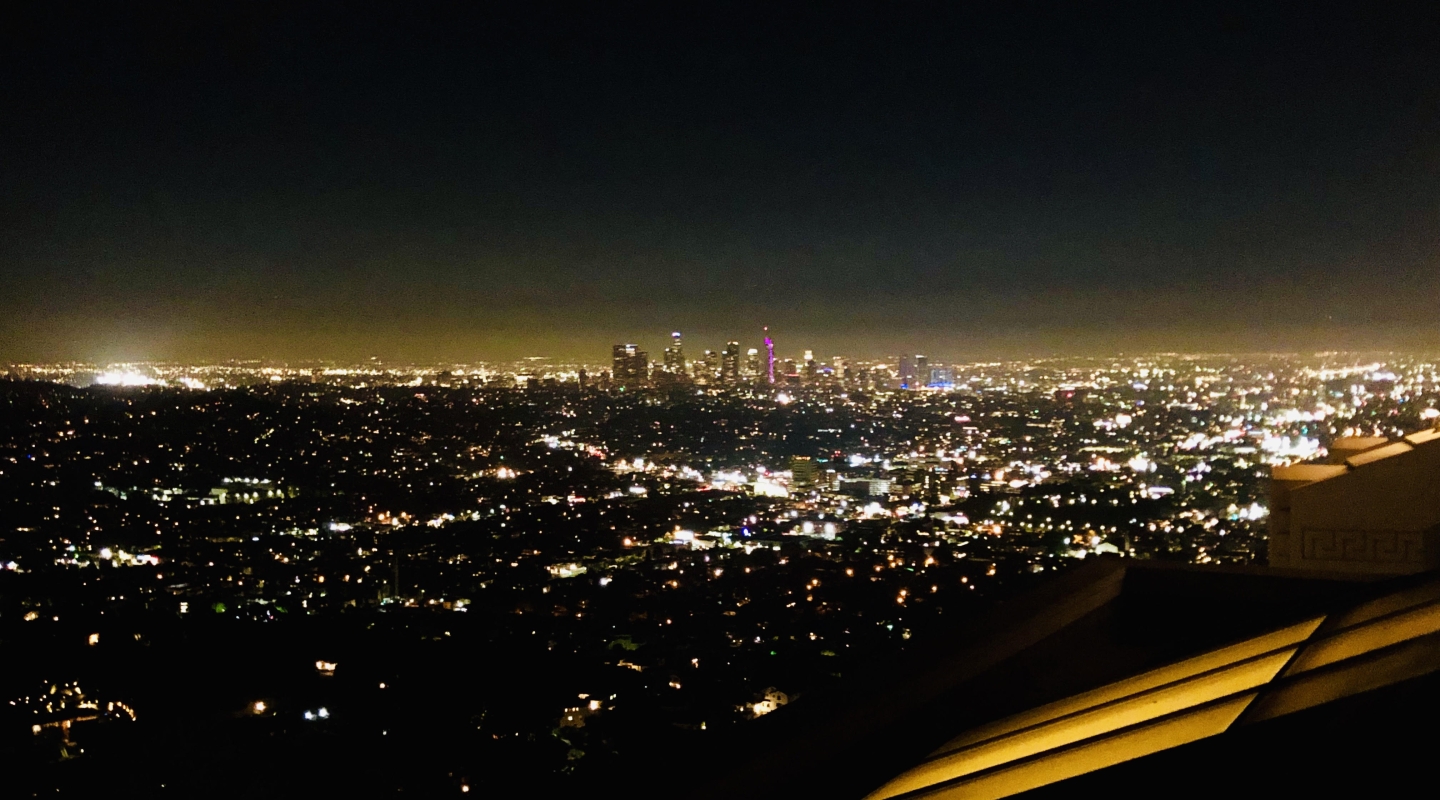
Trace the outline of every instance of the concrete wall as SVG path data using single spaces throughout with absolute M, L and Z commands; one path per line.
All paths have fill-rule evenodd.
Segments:
M 1385 458 L 1354 464 L 1346 471 L 1312 479 L 1298 467 L 1277 468 L 1271 491 L 1271 566 L 1385 574 L 1414 572 L 1440 566 L 1440 440 L 1434 440 Z

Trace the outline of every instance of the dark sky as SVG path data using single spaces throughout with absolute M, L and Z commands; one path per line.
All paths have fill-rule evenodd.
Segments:
M 736 338 L 757 346 L 759 325 L 770 323 L 783 356 L 802 348 L 861 356 L 913 350 L 944 358 L 1150 350 L 1440 346 L 1440 32 L 1435 16 L 1298 3 L 1287 11 L 1149 2 L 1114 6 L 886 2 L 872 7 L 824 3 L 811 14 L 766 7 L 613 6 L 578 16 L 569 8 L 497 3 L 461 16 L 419 4 L 245 4 L 236 12 L 158 11 L 53 9 L 42 3 L 4 24 L 0 48 L 0 360 L 236 357 L 472 360 L 541 354 L 605 359 L 611 342 L 636 339 L 655 350 L 675 327 L 698 349 Z

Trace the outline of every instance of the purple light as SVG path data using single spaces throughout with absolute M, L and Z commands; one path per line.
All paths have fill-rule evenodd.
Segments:
M 768 326 L 764 326 L 764 330 L 767 334 L 764 340 L 767 351 L 767 371 L 768 381 L 771 385 L 775 382 L 774 371 L 774 348 L 772 339 L 768 335 Z

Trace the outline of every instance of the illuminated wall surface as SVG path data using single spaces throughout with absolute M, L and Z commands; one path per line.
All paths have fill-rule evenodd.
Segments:
M 1274 467 L 1271 487 L 1269 549 L 1269 566 L 1371 574 L 1403 574 L 1440 568 L 1440 461 L 1440 429 L 1426 429 L 1393 442 L 1381 437 L 1344 437 L 1333 442 L 1328 464 L 1311 463 Z
M 1235 726 L 1262 721 L 1425 674 L 1440 669 L 1440 580 L 1371 600 L 1341 613 L 1320 616 L 973 729 L 934 751 L 926 761 L 899 775 L 868 796 L 867 800 L 895 798 L 1002 798 L 1221 733 Z

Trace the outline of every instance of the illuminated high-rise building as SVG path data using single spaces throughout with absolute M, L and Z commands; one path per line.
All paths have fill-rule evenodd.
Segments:
M 633 344 L 615 344 L 612 349 L 612 380 L 615 385 L 627 388 L 635 388 L 644 385 L 648 379 L 648 354 Z
M 775 384 L 775 365 L 774 346 L 771 338 L 768 334 L 768 326 L 764 328 L 765 334 L 764 341 L 767 353 L 767 381 L 771 384 Z
M 917 367 L 915 359 L 910 356 L 903 356 L 899 362 L 898 368 L 900 384 L 900 388 L 905 389 L 912 389 L 917 387 Z
M 671 334 L 672 344 L 664 349 L 664 368 L 668 372 L 682 375 L 685 371 L 686 363 L 683 351 L 681 333 L 677 331 Z
M 792 456 L 789 461 L 789 466 L 792 473 L 792 486 L 797 489 L 807 490 L 814 488 L 818 482 L 820 473 L 818 465 L 813 458 L 806 456 Z
M 743 374 L 744 377 L 751 380 L 757 379 L 762 373 L 761 359 L 757 348 L 751 348 L 747 351 Z
M 739 379 L 740 353 L 739 343 L 735 341 L 730 341 L 722 352 L 721 365 L 721 380 L 725 383 L 737 383 Z
M 794 359 L 783 359 L 778 364 L 781 376 L 784 378 L 784 382 L 792 385 L 799 384 L 800 378 L 799 367 Z

